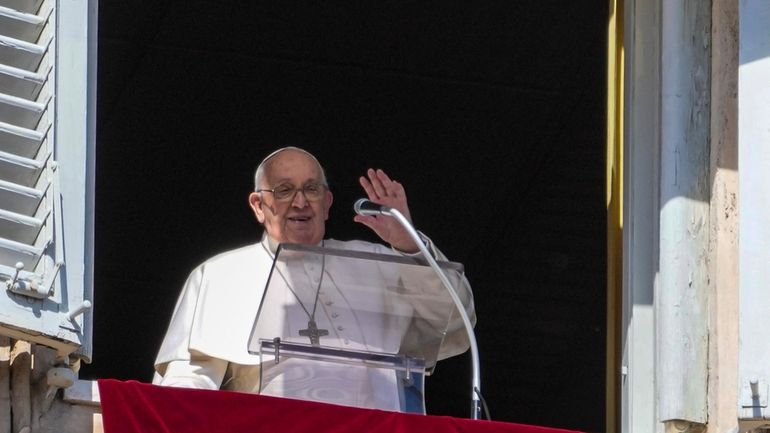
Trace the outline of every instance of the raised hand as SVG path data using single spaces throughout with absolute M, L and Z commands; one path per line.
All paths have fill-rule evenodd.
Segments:
M 374 170 L 370 168 L 366 171 L 368 177 L 362 176 L 358 180 L 371 201 L 397 210 L 411 222 L 411 216 L 408 208 L 406 195 L 403 185 L 392 179 L 381 169 Z M 373 230 L 381 239 L 400 251 L 412 253 L 420 250 L 409 234 L 395 218 L 383 215 L 371 216 L 355 215 L 354 221 L 364 224 Z

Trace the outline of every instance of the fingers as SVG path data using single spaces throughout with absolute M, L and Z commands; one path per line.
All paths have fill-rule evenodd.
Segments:
M 366 178 L 366 177 L 362 176 L 359 178 L 359 182 L 366 193 L 369 199 L 375 201 L 377 200 L 377 194 L 371 182 Z
M 360 223 L 361 223 L 371 228 L 376 221 L 374 217 L 375 216 L 369 216 L 358 215 L 354 216 L 354 221 Z
M 371 184 L 376 195 L 379 200 L 388 196 L 387 190 L 382 178 L 380 176 L 380 172 L 386 180 L 390 183 L 390 179 L 380 170 L 368 169 L 367 172 Z
M 404 195 L 404 188 L 400 183 L 391 179 L 382 169 L 367 169 L 368 179 L 361 175 L 359 181 L 371 200 L 376 201 L 386 201 L 389 199 L 401 199 Z
M 354 217 L 354 221 L 362 224 L 366 226 L 373 231 L 378 234 L 378 236 L 382 237 L 379 231 L 381 228 L 381 222 L 377 220 L 376 216 L 368 216 L 356 215 Z

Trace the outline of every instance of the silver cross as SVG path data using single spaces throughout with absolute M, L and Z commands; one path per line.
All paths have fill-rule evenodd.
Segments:
M 320 346 L 320 337 L 329 335 L 329 331 L 325 329 L 319 329 L 315 321 L 311 319 L 308 323 L 308 328 L 306 329 L 299 330 L 299 335 L 309 337 L 312 346 Z

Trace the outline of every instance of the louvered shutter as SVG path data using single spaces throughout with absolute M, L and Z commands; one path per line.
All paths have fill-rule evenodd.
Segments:
M 35 342 L 55 348 L 64 356 L 78 350 L 84 358 L 90 358 L 90 304 L 92 296 L 93 172 L 94 107 L 95 1 L 79 0 L 58 3 L 54 0 L 0 0 L 0 334 Z

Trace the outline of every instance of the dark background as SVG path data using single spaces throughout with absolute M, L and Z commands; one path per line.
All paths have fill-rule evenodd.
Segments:
M 81 378 L 151 379 L 153 361 L 181 286 L 191 269 L 214 253 L 256 241 L 261 233 L 246 204 L 257 162 L 277 146 L 296 145 L 313 152 L 325 166 L 335 200 L 327 233 L 332 238 L 377 240 L 365 228 L 352 222 L 352 203 L 363 194 L 356 180 L 369 166 L 382 168 L 405 185 L 416 228 L 428 233 L 450 259 L 463 263 L 475 291 L 483 392 L 494 420 L 594 431 L 604 430 L 606 222 L 604 198 L 605 105 L 607 2 L 547 0 L 405 1 L 170 1 L 129 0 L 100 2 L 97 149 L 95 312 L 93 363 L 82 368 Z M 470 358 L 468 354 L 442 362 L 427 383 L 429 413 L 468 417 L 470 410 Z

